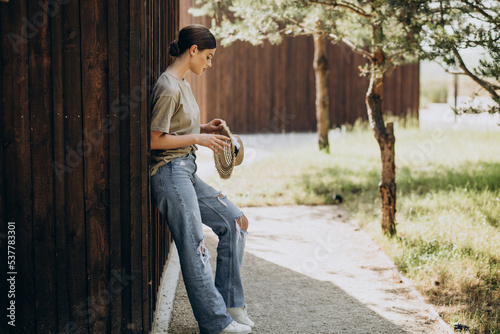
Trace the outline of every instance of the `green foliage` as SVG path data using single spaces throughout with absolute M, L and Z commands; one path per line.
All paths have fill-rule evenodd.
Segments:
M 450 72 L 463 74 L 470 77 L 487 91 L 495 102 L 487 106 L 467 105 L 458 109 L 459 113 L 464 112 L 471 113 L 486 112 L 495 113 L 500 112 L 500 25 L 500 2 L 492 0 L 488 1 L 464 0 L 459 1 L 453 0 L 448 0 L 430 1 L 417 1 L 416 9 L 422 25 L 420 32 L 422 38 L 421 49 L 423 58 L 435 60 L 443 64 Z M 463 56 L 463 50 L 476 50 L 483 53 L 484 59 L 466 60 Z
M 413 32 L 418 23 L 413 21 L 411 11 L 406 12 L 400 11 L 394 6 L 398 1 L 383 1 L 379 0 L 370 2 L 362 1 L 342 2 L 321 1 L 303 0 L 280 0 L 276 1 L 266 0 L 251 1 L 247 0 L 198 0 L 196 4 L 200 7 L 190 9 L 190 13 L 196 16 L 207 15 L 212 17 L 212 30 L 216 36 L 222 40 L 222 44 L 226 45 L 238 40 L 246 41 L 256 45 L 266 40 L 274 44 L 280 43 L 285 36 L 313 35 L 325 35 L 334 43 L 344 43 L 357 52 L 364 55 L 370 63 L 375 61 L 373 54 L 377 50 L 383 51 L 385 55 L 384 59 L 375 64 L 379 73 L 383 73 L 389 68 L 397 64 L 414 61 L 416 57 L 414 44 L 417 40 L 418 35 Z

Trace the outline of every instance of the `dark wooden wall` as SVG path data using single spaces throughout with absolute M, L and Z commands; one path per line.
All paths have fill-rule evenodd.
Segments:
M 0 2 L 1 61 L 0 72 L 0 159 L 0 273 L 0 307 L 2 311 L 0 333 L 146 333 L 150 331 L 157 298 L 157 290 L 170 245 L 168 229 L 150 201 L 149 176 L 149 96 L 151 86 L 167 65 L 166 48 L 179 29 L 179 0 L 83 0 L 19 1 Z M 15 271 L 15 305 L 16 327 L 7 326 L 6 316 L 8 304 L 6 278 L 9 271 Z M 7 222 L 15 222 L 15 268 L 7 268 Z
M 253 46 L 249 43 L 237 42 L 227 47 L 219 47 L 213 60 L 213 66 L 201 77 L 190 74 L 189 80 L 201 109 L 203 122 L 218 116 L 225 119 L 232 130 L 242 133 L 294 131 L 316 131 L 315 100 L 315 84 L 313 66 L 313 37 L 286 38 L 279 46 L 272 46 L 267 43 L 262 46 Z M 330 122 L 332 128 L 345 124 L 351 124 L 360 119 L 367 119 L 365 100 L 368 83 L 367 77 L 360 77 L 358 67 L 366 63 L 360 55 L 352 53 L 348 48 L 329 44 L 327 51 L 329 56 L 330 76 L 329 87 L 331 104 L 330 113 Z M 419 99 L 419 63 L 400 67 L 386 76 L 384 90 L 384 110 L 386 114 L 418 117 Z M 205 17 L 193 17 L 186 12 L 188 8 L 195 5 L 195 0 L 181 1 L 180 14 L 180 27 L 192 23 L 199 23 L 210 27 L 210 19 Z

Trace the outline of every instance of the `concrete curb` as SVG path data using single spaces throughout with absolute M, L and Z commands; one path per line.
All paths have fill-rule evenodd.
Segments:
M 159 333 L 168 333 L 169 325 L 173 308 L 174 300 L 180 273 L 180 263 L 178 253 L 174 242 L 172 243 L 170 252 L 164 272 L 162 274 L 156 307 L 156 310 L 154 316 L 152 334 Z

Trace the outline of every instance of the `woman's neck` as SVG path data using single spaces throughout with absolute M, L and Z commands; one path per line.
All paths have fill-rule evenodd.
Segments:
M 179 57 L 175 59 L 173 63 L 169 65 L 165 72 L 167 72 L 175 76 L 181 80 L 184 80 L 185 77 L 189 71 L 189 66 L 187 61 L 185 61 L 184 57 Z

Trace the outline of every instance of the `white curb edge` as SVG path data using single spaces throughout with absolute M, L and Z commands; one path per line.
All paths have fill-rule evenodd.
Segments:
M 160 287 L 158 293 L 158 297 L 156 305 L 156 310 L 154 314 L 153 327 L 152 334 L 159 333 L 168 333 L 169 324 L 173 308 L 174 300 L 175 296 L 180 273 L 180 261 L 175 243 L 172 242 L 166 266 L 162 275 L 160 283 Z

